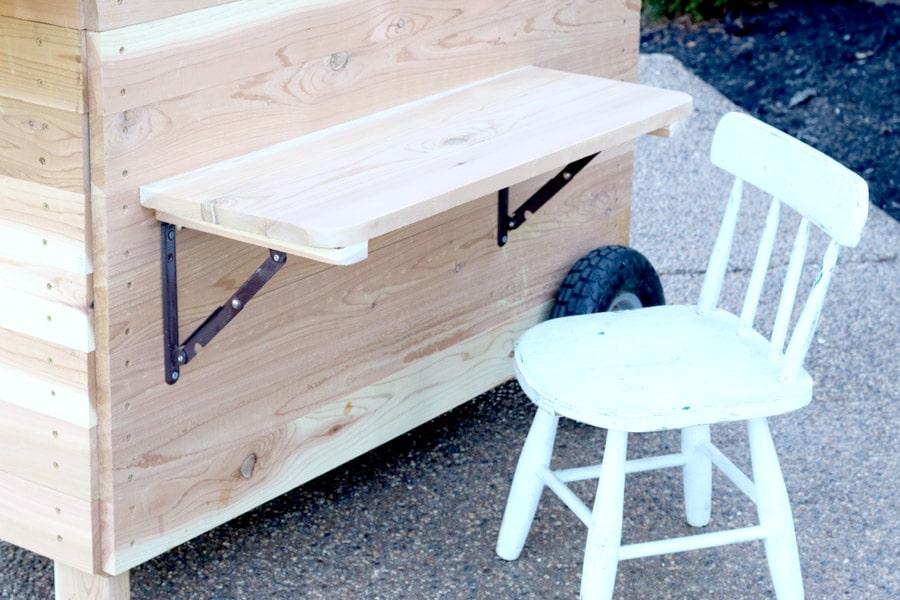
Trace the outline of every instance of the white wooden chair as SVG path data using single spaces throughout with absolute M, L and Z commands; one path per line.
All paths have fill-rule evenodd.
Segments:
M 611 599 L 619 560 L 763 539 L 777 598 L 803 598 L 800 564 L 788 497 L 766 418 L 803 407 L 811 401 L 812 381 L 802 364 L 811 341 L 840 247 L 857 245 L 867 215 L 868 195 L 866 182 L 831 159 L 791 137 L 746 115 L 731 113 L 719 122 L 712 145 L 711 162 L 736 176 L 697 306 L 666 306 L 558 318 L 538 324 L 520 337 L 515 352 L 515 368 L 520 385 L 538 409 L 519 459 L 498 539 L 497 552 L 503 559 L 516 560 L 524 546 L 544 485 L 554 491 L 588 527 L 580 597 Z M 712 464 L 718 467 L 757 505 L 759 525 L 630 545 L 620 545 L 625 474 L 673 466 L 683 469 L 685 511 L 689 525 L 702 527 L 710 521 Z M 716 307 L 727 269 L 744 181 L 773 196 L 740 316 Z M 791 207 L 803 216 L 793 246 L 770 340 L 754 330 L 755 314 L 775 241 L 781 203 Z M 602 464 L 553 472 L 549 468 L 559 416 L 608 430 Z M 747 476 L 710 442 L 710 423 L 747 420 L 753 479 Z M 815 281 L 789 338 L 788 333 L 808 244 L 810 222 L 831 238 Z M 681 428 L 681 452 L 672 455 L 626 460 L 627 434 Z M 593 509 L 588 508 L 565 483 L 600 478 Z

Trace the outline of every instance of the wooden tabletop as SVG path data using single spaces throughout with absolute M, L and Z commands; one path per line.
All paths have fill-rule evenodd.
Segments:
M 687 94 L 628 83 L 534 67 L 525 67 L 479 82 L 141 187 L 141 204 L 156 210 L 159 219 L 263 246 L 287 250 L 307 248 L 318 260 L 341 263 L 364 258 L 367 241 L 539 174 L 557 170 L 572 161 L 672 125 L 690 114 L 691 100 Z

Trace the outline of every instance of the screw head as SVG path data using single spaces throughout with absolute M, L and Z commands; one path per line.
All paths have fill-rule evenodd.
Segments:
M 232 298 L 231 303 L 231 307 L 235 310 L 239 310 L 242 306 L 241 300 L 237 298 Z

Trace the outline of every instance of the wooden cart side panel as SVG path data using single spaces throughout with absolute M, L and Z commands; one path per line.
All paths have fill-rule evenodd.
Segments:
M 261 432 L 196 448 L 196 454 L 176 457 L 164 470 L 145 479 L 140 475 L 121 488 L 121 500 L 107 509 L 115 514 L 118 536 L 113 554 L 106 556 L 103 566 L 105 573 L 122 573 L 177 544 L 202 533 L 308 481 L 445 412 L 511 377 L 510 355 L 516 338 L 528 327 L 545 318 L 548 306 L 540 305 L 514 320 L 420 361 L 382 381 L 333 402 L 325 404 L 292 421 Z M 167 529 L 161 531 L 156 514 L 163 510 Z M 178 480 L 180 475 L 189 474 L 189 486 Z
M 78 113 L 85 112 L 86 92 L 83 79 L 83 35 L 80 29 L 57 26 L 0 16 L 0 88 L 2 95 L 35 104 Z
M 295 258 L 185 370 L 174 388 L 163 382 L 158 222 L 137 204 L 139 185 L 531 63 L 624 80 L 636 78 L 639 5 L 629 0 L 468 1 L 452 20 L 439 10 L 447 3 L 400 0 L 366 5 L 368 21 L 345 11 L 350 2 L 317 0 L 286 9 L 318 19 L 277 21 L 263 37 L 245 34 L 261 22 L 250 10 L 270 3 L 249 0 L 164 20 L 194 24 L 203 12 L 244 7 L 249 28 L 220 20 L 221 34 L 192 36 L 175 29 L 164 44 L 122 37 L 129 27 L 89 36 L 90 86 L 99 85 L 97 99 L 117 103 L 92 105 L 91 135 L 94 284 L 99 455 L 102 473 L 103 566 L 116 574 L 304 480 L 306 476 L 349 459 L 369 443 L 351 444 L 329 415 L 342 414 L 350 397 L 382 397 L 394 377 L 409 377 L 397 393 L 406 400 L 395 410 L 410 413 L 405 429 L 427 417 L 415 392 L 447 383 L 438 357 L 461 350 L 472 367 L 459 395 L 435 399 L 441 412 L 510 375 L 508 363 L 502 375 L 488 365 L 510 355 L 503 343 L 484 354 L 469 340 L 501 339 L 498 322 L 514 328 L 532 321 L 575 258 L 597 245 L 626 242 L 631 171 L 630 151 L 589 168 L 514 235 L 507 248 L 496 247 L 496 197 L 486 198 L 373 243 L 369 259 L 351 267 L 328 267 Z M 179 294 L 183 336 L 230 296 L 263 259 L 265 251 L 195 232 L 179 233 Z M 249 448 L 265 456 L 269 439 L 286 440 L 274 454 L 300 465 L 306 450 L 319 444 L 321 463 L 293 479 L 272 462 L 261 462 L 247 485 L 235 479 Z M 377 443 L 384 423 L 362 417 L 350 437 Z M 224 78 L 209 79 L 221 51 L 233 58 Z M 130 104 L 140 93 L 156 98 L 151 81 L 158 78 L 163 95 L 150 103 Z M 537 187 L 533 182 L 513 189 L 513 205 Z M 184 71 L 153 71 L 161 64 L 173 64 L 184 58 Z M 263 53 L 245 64 L 242 53 Z M 131 60 L 138 71 L 118 71 Z M 153 31 L 157 23 L 133 31 Z
M 91 110 L 102 115 L 93 125 L 94 184 L 110 195 L 200 166 L 257 149 L 532 63 L 554 66 L 557 57 L 568 57 L 563 69 L 581 69 L 611 78 L 635 79 L 637 59 L 637 14 L 619 2 L 604 2 L 605 10 L 591 8 L 597 18 L 573 24 L 565 20 L 567 2 L 526 1 L 504 8 L 508 14 L 492 16 L 484 3 L 471 1 L 457 14 L 432 4 L 426 10 L 401 3 L 381 15 L 374 4 L 371 13 L 346 17 L 346 3 L 323 3 L 307 10 L 324 12 L 312 21 L 291 17 L 274 32 L 254 32 L 243 44 L 219 33 L 186 41 L 187 47 L 197 50 L 177 59 L 187 61 L 175 75 L 165 72 L 153 75 L 152 68 L 178 63 L 156 41 L 149 48 L 131 50 L 124 40 L 108 41 L 104 36 L 126 34 L 118 31 L 90 35 L 91 62 L 111 72 L 91 70 L 92 89 L 106 89 L 108 95 L 94 99 Z M 229 66 L 215 69 L 202 58 L 215 56 L 207 46 L 218 46 Z M 404 24 L 402 35 L 393 37 L 382 30 L 401 20 Z M 121 76 L 141 77 L 136 81 L 109 78 L 121 71 Z M 302 33 L 313 25 L 323 32 L 314 36 Z M 199 20 L 205 11 L 184 16 Z M 215 9 L 233 9 L 242 3 Z
M 0 538 L 24 548 L 87 572 L 95 572 L 98 567 L 99 540 L 99 509 L 97 501 L 75 497 L 27 480 L 5 471 L 0 471 Z
M 626 152 L 595 165 L 512 235 L 510 243 L 502 249 L 495 244 L 496 200 L 493 196 L 461 207 L 374 248 L 364 264 L 313 271 L 292 272 L 290 262 L 279 275 L 278 287 L 267 288 L 183 372 L 183 379 L 173 387 L 163 384 L 160 333 L 139 329 L 137 334 L 113 337 L 120 343 L 111 351 L 114 502 L 105 506 L 115 527 L 115 556 L 104 555 L 104 568 L 115 574 L 255 505 L 397 434 L 381 414 L 390 414 L 405 431 L 511 376 L 510 351 L 514 333 L 538 319 L 569 266 L 589 249 L 605 243 L 626 243 L 632 157 Z M 187 273 L 215 270 L 220 284 L 210 291 L 187 283 L 183 313 L 198 319 L 225 298 L 242 275 L 202 261 L 210 252 L 197 242 L 194 260 L 185 254 L 185 282 L 197 280 Z M 286 457 L 257 463 L 262 472 L 284 459 L 300 470 L 243 481 L 236 473 L 255 447 L 258 456 L 273 453 Z M 405 399 L 395 410 L 410 414 L 379 413 L 379 402 L 394 402 L 387 390 L 393 389 Z M 133 323 L 159 311 L 150 298 L 143 309 L 132 303 Z M 513 203 L 522 200 L 524 190 L 515 190 Z M 342 429 L 359 419 L 352 434 Z M 130 323 L 114 323 L 120 331 Z M 176 412 L 178 427 L 170 426 Z

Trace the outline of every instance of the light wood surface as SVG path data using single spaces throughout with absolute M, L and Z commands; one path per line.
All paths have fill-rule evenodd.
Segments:
M 179 219 L 182 224 L 201 223 L 209 231 L 220 230 L 249 243 L 269 245 L 268 240 L 335 249 L 364 242 L 466 202 L 668 125 L 690 113 L 690 98 L 685 94 L 626 83 L 528 66 L 467 87 L 355 121 L 140 188 L 143 205 Z
M 0 16 L 0 95 L 78 113 L 84 112 L 86 92 L 83 79 L 82 50 L 82 34 L 80 30 Z
M 99 525 L 96 502 L 72 496 L 0 470 L 0 538 L 42 555 L 54 558 L 79 569 L 92 572 L 99 566 L 96 560 L 99 549 Z
M 74 0 L 0 0 L 0 16 L 11 17 L 40 24 L 49 24 L 67 28 L 80 29 L 82 22 L 82 3 L 89 5 L 90 1 Z
M 55 596 L 56 600 L 128 600 L 130 596 L 129 584 L 130 580 L 129 572 L 114 577 L 98 574 L 87 573 L 72 567 L 60 561 L 54 561 L 54 574 Z

